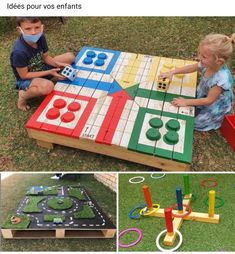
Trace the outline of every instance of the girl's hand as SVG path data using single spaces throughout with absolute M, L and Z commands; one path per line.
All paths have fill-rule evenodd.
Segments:
M 184 107 L 188 106 L 187 103 L 187 99 L 186 99 L 182 97 L 177 97 L 179 98 L 174 98 L 172 102 L 171 101 L 172 105 L 173 105 L 177 107 Z
M 165 79 L 166 78 L 170 80 L 171 83 L 174 73 L 172 71 L 168 71 L 170 72 L 163 73 L 158 76 L 158 79 Z

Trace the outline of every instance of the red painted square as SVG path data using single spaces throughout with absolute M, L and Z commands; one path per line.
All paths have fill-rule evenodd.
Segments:
M 30 128 L 45 131 L 63 135 L 76 137 L 78 138 L 96 102 L 96 99 L 84 96 L 81 96 L 59 91 L 54 91 L 49 95 L 48 95 L 30 119 L 26 124 L 26 128 Z M 83 105 L 83 112 L 79 112 L 81 109 L 81 107 L 73 108 L 72 107 L 73 111 L 69 110 L 69 105 L 75 102 Z M 58 117 L 57 114 L 53 114 L 54 107 L 57 111 L 59 110 L 60 114 Z M 52 115 L 47 113 L 52 109 Z M 73 113 L 75 117 L 71 117 Z M 64 101 L 66 103 L 61 103 Z

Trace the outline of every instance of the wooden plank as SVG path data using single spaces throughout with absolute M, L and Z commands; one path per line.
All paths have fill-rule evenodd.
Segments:
M 166 235 L 163 241 L 164 243 L 164 245 L 171 246 L 173 245 L 177 235 L 178 234 L 174 232 L 172 235 L 166 234 Z M 181 226 L 183 222 L 183 219 L 181 218 L 174 218 L 173 223 L 173 227 L 174 231 L 176 229 L 178 230 Z
M 1 229 L 2 234 L 3 238 L 12 239 L 14 236 L 14 231 L 9 229 Z
M 184 217 L 183 220 L 187 220 L 201 222 L 212 223 L 216 224 L 219 223 L 219 217 L 221 217 L 217 214 L 216 213 L 213 217 L 209 217 L 208 213 L 191 212 L 188 216 Z M 159 209 L 158 211 L 150 215 L 151 216 L 159 217 L 164 218 L 164 209 Z M 177 213 L 177 210 L 172 210 L 172 213 Z
M 48 149 L 51 150 L 53 149 L 53 144 L 52 143 L 40 140 L 36 140 L 38 146 L 40 146 Z
M 53 229 L 49 230 L 45 229 L 30 229 L 21 230 L 1 229 L 2 234 L 4 238 L 9 239 L 37 239 L 60 238 L 58 239 L 67 238 L 112 238 L 114 237 L 116 233 L 116 229 L 104 229 L 86 230 L 66 229 L 62 228 L 60 229 Z
M 65 236 L 65 229 L 56 229 L 55 232 L 55 237 L 58 238 L 64 238 Z
M 103 233 L 105 238 L 113 238 L 115 236 L 116 230 L 114 229 L 109 229 L 107 230 L 102 230 L 102 234 Z

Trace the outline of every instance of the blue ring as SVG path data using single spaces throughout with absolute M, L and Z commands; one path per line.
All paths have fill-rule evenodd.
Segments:
M 135 216 L 132 214 L 138 209 L 142 209 L 146 207 L 146 204 L 141 204 L 143 205 L 140 205 L 134 208 L 129 212 L 128 217 L 131 219 L 136 219 L 140 218 L 141 215 L 139 214 Z

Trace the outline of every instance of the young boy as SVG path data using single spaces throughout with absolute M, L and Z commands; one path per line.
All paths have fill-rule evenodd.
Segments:
M 75 58 L 74 54 L 69 52 L 58 56 L 52 57 L 48 54 L 48 48 L 46 39 L 43 33 L 43 25 L 40 19 L 36 17 L 19 17 L 17 20 L 17 31 L 19 32 L 20 36 L 15 43 L 11 53 L 10 60 L 13 71 L 16 78 L 16 87 L 19 91 L 17 106 L 20 110 L 26 111 L 29 107 L 27 104 L 27 100 L 34 97 L 37 97 L 49 94 L 53 90 L 54 84 L 50 79 L 53 78 L 63 81 L 64 77 L 58 73 L 62 68 L 72 64 Z

